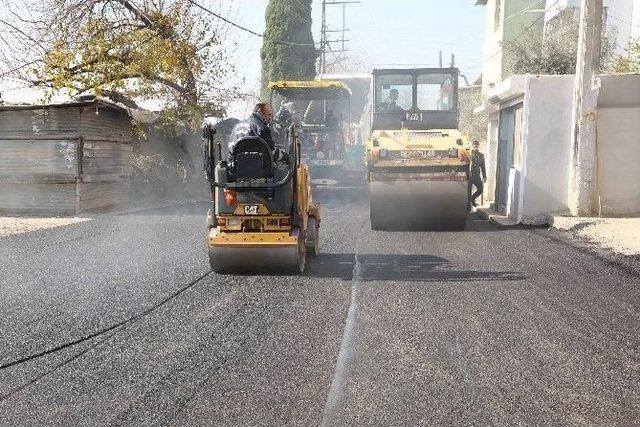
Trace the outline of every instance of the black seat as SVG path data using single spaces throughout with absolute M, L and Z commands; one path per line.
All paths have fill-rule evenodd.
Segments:
M 233 165 L 233 177 L 238 181 L 273 178 L 274 170 L 275 164 L 272 151 L 268 144 L 262 139 L 258 137 L 244 137 L 236 142 L 233 147 L 231 153 L 231 157 Z

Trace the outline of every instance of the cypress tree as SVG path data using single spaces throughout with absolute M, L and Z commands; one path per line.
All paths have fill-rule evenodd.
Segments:
M 266 96 L 266 89 L 269 82 L 279 80 L 306 80 L 313 79 L 316 74 L 315 64 L 317 56 L 317 52 L 314 45 L 311 29 L 312 24 L 311 11 L 312 0 L 270 0 L 265 13 L 266 28 L 261 52 L 262 72 L 262 96 Z

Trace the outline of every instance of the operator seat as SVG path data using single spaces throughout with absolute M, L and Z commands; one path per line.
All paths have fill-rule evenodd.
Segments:
M 230 159 L 233 166 L 232 179 L 239 182 L 273 178 L 274 174 L 275 164 L 273 154 L 270 147 L 262 138 L 253 136 L 245 136 L 234 143 L 230 155 Z

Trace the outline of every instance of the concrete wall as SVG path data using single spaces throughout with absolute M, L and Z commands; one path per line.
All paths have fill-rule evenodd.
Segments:
M 640 39 L 640 0 L 633 0 L 633 7 L 632 22 L 631 37 L 635 39 Z
M 640 213 L 640 75 L 627 75 L 623 76 L 602 76 L 597 118 L 598 140 L 598 162 L 597 183 L 600 211 L 603 216 L 617 216 L 636 215 Z
M 508 189 L 509 199 L 507 209 L 510 218 L 523 223 L 544 223 L 548 214 L 568 212 L 569 185 L 570 177 L 571 128 L 573 103 L 573 76 L 514 76 L 501 83 L 491 95 L 501 110 L 522 99 L 523 107 L 522 127 L 521 166 L 510 170 Z M 601 76 L 597 116 L 598 139 L 597 198 L 600 202 L 600 215 L 605 216 L 627 216 L 640 214 L 640 131 L 640 75 L 624 75 L 620 76 Z M 489 179 L 487 196 L 492 196 L 495 178 L 497 138 L 489 137 L 490 145 L 487 152 Z M 499 110 L 491 112 L 489 128 L 490 135 L 494 135 L 500 124 L 495 121 L 499 116 Z
M 568 190 L 570 165 L 572 101 L 573 93 L 573 76 L 528 76 L 525 92 L 523 118 L 523 126 L 521 185 L 522 198 L 520 202 L 519 219 L 525 223 L 544 222 L 546 214 L 568 211 Z
M 604 11 L 605 27 L 609 35 L 614 38 L 614 49 L 617 54 L 622 54 L 631 39 L 640 37 L 640 0 L 603 0 Z M 550 22 L 563 11 L 567 9 L 572 9 L 576 10 L 575 14 L 579 16 L 580 0 L 560 0 L 548 9 L 545 15 L 545 23 Z

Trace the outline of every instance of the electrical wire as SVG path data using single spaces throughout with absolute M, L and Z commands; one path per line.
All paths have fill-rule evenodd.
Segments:
M 87 341 L 128 324 L 133 322 L 142 317 L 146 316 L 177 297 L 194 286 L 211 273 L 210 271 L 195 279 L 157 303 L 133 316 L 124 320 L 102 329 L 72 341 L 61 344 L 20 358 L 12 361 L 0 364 L 0 371 L 41 357 L 50 354 L 58 352 L 65 349 Z
M 546 0 L 537 0 L 537 1 L 514 13 L 505 18 L 503 22 L 507 22 L 508 21 L 516 16 L 517 16 L 528 11 L 531 11 L 533 6 L 541 3 L 542 2 L 546 2 Z M 545 10 L 545 12 L 549 10 L 553 5 L 550 8 Z
M 264 34 L 253 30 L 236 23 L 207 8 L 193 0 L 186 0 L 191 4 L 231 25 L 241 30 L 258 37 L 264 38 Z M 304 43 L 296 42 L 285 40 L 281 40 L 276 43 L 286 44 L 296 46 L 311 46 L 315 47 L 317 45 L 314 43 Z M 297 19 L 301 19 L 299 15 Z
M 227 23 L 237 28 L 254 35 L 260 37 L 264 37 L 264 35 L 236 23 L 222 16 L 203 6 L 193 0 L 186 0 L 191 4 L 210 14 Z

